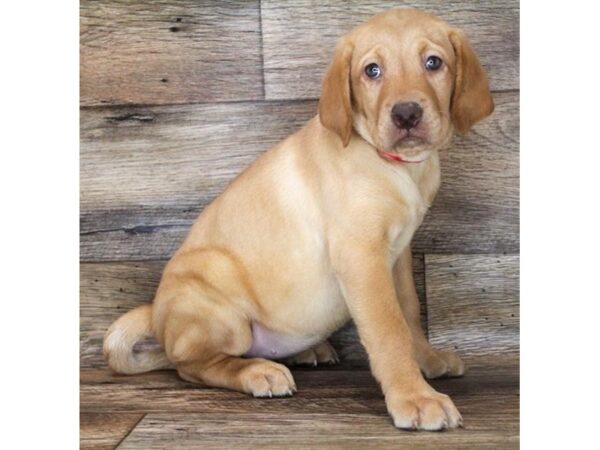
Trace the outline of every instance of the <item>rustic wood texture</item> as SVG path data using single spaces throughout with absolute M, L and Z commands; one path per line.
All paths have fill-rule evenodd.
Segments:
M 493 115 L 471 130 L 467 136 L 455 138 L 452 148 L 441 153 L 442 183 L 433 205 L 413 239 L 413 250 L 425 253 L 519 253 L 519 98 L 518 93 L 495 94 L 496 109 Z
M 148 261 L 140 263 L 81 264 L 80 269 L 80 363 L 82 367 L 106 367 L 102 352 L 102 343 L 103 337 L 110 324 L 121 315 L 135 307 L 152 301 L 166 261 Z
M 83 450 L 111 450 L 115 448 L 140 421 L 144 415 L 139 413 L 90 413 L 84 412 L 80 414 L 80 448 Z
M 221 192 L 228 182 L 260 154 L 300 127 L 316 113 L 316 103 L 301 101 L 297 102 L 250 102 L 227 104 L 186 105 L 151 107 L 96 108 L 81 111 L 81 206 L 83 211 L 119 207 L 155 206 L 193 207 L 195 216 L 199 209 Z
M 80 266 L 80 363 L 82 367 L 106 367 L 102 352 L 102 341 L 104 334 L 111 323 L 124 313 L 138 306 L 152 301 L 157 286 L 166 261 L 144 261 L 141 262 L 85 263 Z M 342 367 L 367 367 L 368 361 L 364 348 L 360 343 L 354 323 L 349 323 L 331 337 L 330 341 L 339 353 Z M 414 254 L 413 261 L 416 288 L 421 301 L 421 317 L 423 325 L 427 327 L 426 320 L 424 258 L 422 254 Z M 152 345 L 151 341 L 145 344 Z
M 518 448 L 519 400 L 518 369 L 514 367 L 495 368 L 476 366 L 462 379 L 437 380 L 433 382 L 435 388 L 452 396 L 465 420 L 466 428 L 446 433 L 414 433 L 395 430 L 388 416 L 380 389 L 368 370 L 341 371 L 317 369 L 293 371 L 299 390 L 295 397 L 283 399 L 254 399 L 242 394 L 220 389 L 206 388 L 180 380 L 174 372 L 159 372 L 137 376 L 119 376 L 103 370 L 83 370 L 81 377 L 81 410 L 112 413 L 149 413 L 122 443 L 120 448 L 249 448 L 324 448 L 388 448 L 402 444 L 415 448 L 443 447 L 448 448 Z
M 223 190 L 226 184 L 262 152 L 294 131 L 316 113 L 315 101 L 279 102 L 168 106 L 149 108 L 97 108 L 81 112 L 81 259 L 85 261 L 162 259 L 170 256 L 182 242 L 192 222 L 202 209 Z M 442 184 L 438 197 L 414 240 L 414 251 L 425 253 L 518 253 L 518 140 L 518 93 L 496 94 L 496 111 L 490 118 L 475 127 L 469 135 L 455 138 L 452 148 L 442 153 Z
M 519 257 L 515 255 L 426 255 L 426 289 L 428 312 L 429 340 L 437 347 L 457 348 L 460 354 L 470 357 L 488 357 L 492 364 L 499 364 L 508 360 L 513 363 L 518 360 L 519 344 Z
M 116 375 L 109 370 L 93 368 L 81 370 L 81 411 L 132 413 L 137 412 L 158 413 L 162 412 L 211 413 L 218 411 L 226 413 L 245 413 L 250 408 L 258 408 L 261 413 L 277 414 L 318 413 L 328 414 L 345 413 L 363 413 L 374 412 L 384 414 L 386 410 L 381 390 L 369 371 L 360 369 L 340 370 L 325 368 L 291 369 L 299 390 L 294 397 L 269 400 L 253 398 L 241 393 L 219 388 L 209 388 L 182 380 L 175 371 L 161 371 L 138 375 Z M 467 401 L 477 399 L 481 396 L 495 396 L 504 392 L 518 393 L 518 370 L 516 366 L 506 365 L 495 367 L 483 360 L 483 366 L 474 359 L 474 364 L 463 378 L 431 380 L 432 385 L 437 389 L 455 397 L 458 409 Z
M 160 414 L 149 414 L 124 441 L 120 449 L 237 449 L 315 449 L 319 448 L 334 449 L 386 449 L 402 446 L 413 449 L 430 449 L 434 448 L 455 449 L 473 448 L 482 449 L 518 449 L 518 429 L 513 423 L 509 429 L 499 431 L 495 427 L 477 424 L 475 428 L 444 433 L 413 433 L 394 429 L 385 414 L 308 414 L 291 417 L 266 414 L 192 414 L 186 415 Z M 490 407 L 500 406 L 491 402 Z
M 82 0 L 81 5 L 80 45 L 81 105 L 86 106 L 104 104 L 164 104 L 264 98 L 263 89 L 259 1 L 236 0 L 224 2 L 185 0 L 154 1 Z
M 286 3 L 276 0 L 262 0 L 261 5 L 264 57 L 265 90 L 267 99 L 319 98 L 322 75 L 330 61 L 337 40 L 344 34 L 374 14 L 393 7 L 416 7 L 438 15 L 452 25 L 464 30 L 488 72 L 492 89 L 497 90 L 518 89 L 519 85 L 519 5 L 517 0 L 504 0 L 492 2 L 480 2 L 421 0 L 412 2 L 372 0 L 333 1 L 303 0 Z

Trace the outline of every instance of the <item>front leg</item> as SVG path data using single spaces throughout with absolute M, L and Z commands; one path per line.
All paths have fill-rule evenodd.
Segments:
M 356 324 L 362 342 L 368 353 L 373 374 L 381 384 L 388 409 L 397 427 L 407 429 L 437 430 L 456 427 L 462 425 L 462 419 L 458 411 L 448 396 L 436 392 L 423 378 L 414 354 L 412 334 L 397 300 L 391 268 L 384 246 L 368 244 L 363 246 L 359 245 L 339 251 L 334 258 L 334 264 L 350 313 Z
M 436 378 L 442 376 L 462 376 L 465 372 L 465 366 L 461 359 L 453 352 L 436 350 L 429 343 L 421 326 L 419 301 L 415 287 L 413 276 L 412 257 L 411 250 L 408 246 L 402 253 L 394 267 L 394 278 L 398 300 L 412 334 L 415 351 L 415 355 L 421 369 L 427 378 Z

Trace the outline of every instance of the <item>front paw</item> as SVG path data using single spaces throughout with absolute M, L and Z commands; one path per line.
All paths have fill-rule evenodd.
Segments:
M 443 376 L 458 377 L 463 376 L 466 370 L 464 363 L 456 353 L 449 351 L 439 351 L 430 347 L 423 351 L 419 352 L 418 361 L 421 370 L 428 379 L 438 378 Z
M 404 392 L 400 390 L 391 392 L 386 397 L 386 402 L 388 410 L 393 419 L 395 427 L 402 429 L 435 431 L 454 428 L 463 426 L 463 422 L 462 417 L 450 398 L 447 395 L 439 393 L 427 385 L 427 388 L 418 392 Z

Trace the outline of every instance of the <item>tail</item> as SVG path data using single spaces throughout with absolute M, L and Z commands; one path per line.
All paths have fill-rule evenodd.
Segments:
M 114 371 L 124 374 L 135 374 L 172 367 L 163 349 L 157 348 L 133 353 L 133 348 L 136 343 L 142 340 L 153 336 L 151 325 L 152 311 L 152 305 L 148 304 L 136 308 L 123 315 L 111 325 L 104 338 L 103 351 L 108 364 Z

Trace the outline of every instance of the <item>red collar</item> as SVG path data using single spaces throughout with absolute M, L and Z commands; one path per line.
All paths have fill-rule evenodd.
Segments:
M 389 161 L 405 163 L 419 163 L 423 161 L 414 161 L 406 160 L 401 157 L 397 154 L 380 150 L 378 148 L 377 152 L 378 152 L 380 156 Z

